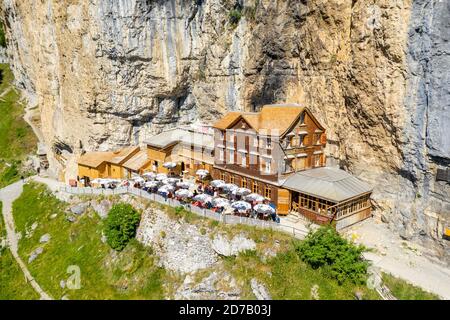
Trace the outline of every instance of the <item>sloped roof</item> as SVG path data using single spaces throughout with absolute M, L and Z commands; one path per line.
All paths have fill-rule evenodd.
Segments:
M 163 149 L 173 144 L 181 142 L 190 145 L 195 145 L 209 148 L 214 149 L 214 139 L 212 134 L 208 134 L 191 130 L 177 128 L 165 131 L 149 138 L 145 142 L 146 144 L 154 147 Z
M 314 196 L 327 200 L 335 202 L 340 202 L 364 194 L 371 192 L 372 188 L 367 184 L 345 171 L 340 169 L 328 167 L 321 167 L 295 173 L 288 177 L 282 186 L 288 189 Z
M 172 144 L 179 142 L 181 138 L 185 132 L 185 130 L 179 129 L 170 129 L 153 136 L 149 138 L 145 141 L 146 144 L 157 148 L 161 148 L 162 149 L 167 147 Z
M 291 126 L 305 108 L 297 104 L 277 104 L 273 105 L 264 105 L 260 112 L 231 112 L 227 114 L 213 125 L 213 127 L 224 130 L 230 127 L 238 118 L 242 117 L 256 131 L 263 134 L 280 135 L 284 134 Z
M 78 164 L 85 166 L 91 167 L 92 168 L 96 168 L 100 166 L 104 162 L 109 162 L 115 164 L 120 164 L 130 156 L 134 152 L 140 147 L 132 146 L 131 147 L 127 147 L 114 152 L 106 151 L 108 152 L 102 152 L 98 151 L 92 152 L 88 152 L 82 155 L 78 160 Z
M 113 156 L 113 152 L 88 152 L 84 154 L 78 159 L 78 164 L 80 165 L 87 166 L 92 168 L 96 168 L 100 166 L 103 162 L 107 161 Z
M 130 146 L 114 152 L 113 151 L 111 159 L 108 161 L 114 164 L 122 164 L 125 160 L 126 162 L 127 158 L 138 150 L 141 149 L 137 146 Z
M 134 171 L 137 171 L 146 165 L 150 160 L 148 157 L 147 152 L 142 150 L 140 151 L 134 155 L 123 164 L 123 167 L 127 168 Z
M 234 121 L 242 115 L 242 112 L 228 112 L 228 113 L 215 123 L 214 123 L 213 127 L 223 130 L 227 129 Z

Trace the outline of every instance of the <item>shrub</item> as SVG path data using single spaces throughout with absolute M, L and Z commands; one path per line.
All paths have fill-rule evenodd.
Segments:
M 229 12 L 229 19 L 230 23 L 234 28 L 238 24 L 242 16 L 242 12 L 241 11 L 237 9 L 234 9 Z
M 105 234 L 107 239 L 107 243 L 111 246 L 110 247 L 118 251 L 123 250 L 128 243 L 136 234 L 136 230 L 139 224 L 140 220 L 140 215 L 130 204 L 120 203 L 114 205 L 109 212 L 105 227 Z
M 361 255 L 366 249 L 362 246 L 357 246 L 343 238 L 333 229 L 329 227 L 321 227 L 315 232 L 311 232 L 304 241 L 299 244 L 296 249 L 301 259 L 310 265 L 315 269 L 322 268 L 326 274 L 335 279 L 341 284 L 348 280 L 359 285 L 365 283 L 366 279 L 368 263 L 362 259 Z

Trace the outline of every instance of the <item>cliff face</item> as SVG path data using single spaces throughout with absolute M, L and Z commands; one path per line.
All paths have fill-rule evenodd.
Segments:
M 47 144 L 63 143 L 76 154 L 82 150 L 104 149 L 139 142 L 151 133 L 197 120 L 212 121 L 228 110 L 253 110 L 268 102 L 300 102 L 309 107 L 327 129 L 329 141 L 327 148 L 329 163 L 342 166 L 375 186 L 374 199 L 378 215 L 404 237 L 430 246 L 435 254 L 448 257 L 448 245 L 442 238 L 443 227 L 450 224 L 450 186 L 435 180 L 436 169 L 450 164 L 450 139 L 447 128 L 450 124 L 450 24 L 450 2 L 429 0 L 334 0 L 330 1 L 258 0 L 94 0 L 34 1 L 2 0 L 2 18 L 6 24 L 9 54 L 18 85 L 32 104 L 39 108 L 43 135 Z

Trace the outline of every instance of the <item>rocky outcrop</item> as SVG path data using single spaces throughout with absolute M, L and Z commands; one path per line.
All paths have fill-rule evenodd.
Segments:
M 143 213 L 136 237 L 138 241 L 145 245 L 153 247 L 160 258 L 159 262 L 166 269 L 180 273 L 194 273 L 198 271 L 212 267 L 218 262 L 218 256 L 211 246 L 211 242 L 207 234 L 202 234 L 197 226 L 180 221 L 175 221 L 169 218 L 162 210 L 147 210 Z
M 217 254 L 227 257 L 232 256 L 236 256 L 240 253 L 249 250 L 256 250 L 256 243 L 251 239 L 249 239 L 244 236 L 240 234 L 240 235 L 235 236 L 230 240 L 224 235 L 220 234 L 216 235 L 212 241 L 212 247 Z
M 377 216 L 383 214 L 390 227 L 404 237 L 428 245 L 432 253 L 448 258 L 448 243 L 442 240 L 443 227 L 450 224 L 450 185 L 435 181 L 436 170 L 450 165 L 450 147 L 446 128 L 449 124 L 449 27 L 450 5 L 448 1 L 420 0 L 360 0 L 304 1 L 282 0 L 182 0 L 64 1 L 48 0 L 37 2 L 2 0 L 2 15 L 7 31 L 9 58 L 19 86 L 31 104 L 39 107 L 43 136 L 47 144 L 76 155 L 83 150 L 106 149 L 142 141 L 149 134 L 197 120 L 212 121 L 228 110 L 254 110 L 267 102 L 300 102 L 309 107 L 326 127 L 329 139 L 326 151 L 331 165 L 340 165 L 375 186 L 373 198 Z M 57 168 L 60 164 L 50 156 L 51 167 Z

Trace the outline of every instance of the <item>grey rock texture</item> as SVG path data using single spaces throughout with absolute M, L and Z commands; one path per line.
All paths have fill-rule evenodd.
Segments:
M 219 234 L 212 240 L 212 247 L 217 254 L 224 256 L 237 256 L 241 252 L 248 250 L 256 250 L 256 243 L 251 239 L 249 239 L 242 235 L 235 236 L 230 241 L 226 236 Z
M 81 204 L 77 204 L 71 207 L 70 210 L 73 214 L 80 215 L 84 214 L 87 209 L 89 205 L 88 203 L 79 203 Z
M 36 248 L 32 253 L 31 253 L 29 257 L 28 262 L 29 263 L 33 262 L 43 251 L 43 248 L 41 247 Z
M 105 199 L 100 201 L 92 200 L 91 203 L 90 203 L 95 212 L 103 219 L 107 217 L 109 211 L 111 210 L 112 206 L 112 202 L 108 200 Z
M 211 246 L 208 235 L 202 235 L 197 227 L 188 223 L 171 220 L 162 210 L 148 210 L 143 213 L 139 227 L 137 231 L 136 239 L 145 245 L 152 246 L 156 252 L 160 257 L 159 263 L 167 269 L 181 273 L 194 273 L 200 270 L 212 267 L 218 262 L 218 256 Z
M 241 291 L 237 285 L 235 279 L 229 274 L 225 272 L 217 272 L 213 272 L 196 283 L 191 276 L 187 275 L 184 282 L 177 290 L 175 294 L 175 299 L 180 300 L 215 300 L 219 299 L 230 300 L 239 300 Z
M 257 299 L 260 300 L 270 300 L 272 299 L 270 294 L 264 285 L 257 280 L 253 278 L 252 280 L 251 278 L 251 285 L 252 291 Z
M 437 169 L 450 165 L 448 130 L 449 118 L 449 1 L 417 0 L 408 1 L 370 0 L 293 1 L 289 0 L 219 0 L 197 1 L 167 0 L 94 0 L 90 1 L 74 0 L 36 2 L 13 0 L 3 0 L 0 16 L 7 28 L 8 56 L 18 84 L 31 106 L 39 106 L 42 133 L 49 148 L 61 144 L 73 153 L 65 171 L 67 179 L 76 176 L 75 158 L 84 150 L 103 150 L 143 141 L 150 134 L 196 120 L 213 121 L 229 110 L 255 110 L 265 103 L 280 102 L 299 102 L 309 107 L 326 127 L 329 140 L 326 151 L 330 164 L 345 168 L 374 186 L 373 200 L 376 215 L 388 223 L 395 232 L 429 247 L 431 253 L 449 261 L 448 244 L 442 237 L 444 227 L 450 224 L 450 185 L 434 180 Z M 241 11 L 242 17 L 235 25 L 229 15 L 232 9 Z M 50 164 L 55 170 L 63 168 L 50 154 Z
M 41 236 L 39 240 L 40 243 L 47 243 L 49 240 L 50 242 L 51 236 L 50 234 L 45 234 Z

